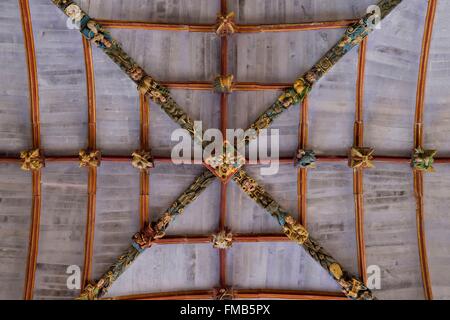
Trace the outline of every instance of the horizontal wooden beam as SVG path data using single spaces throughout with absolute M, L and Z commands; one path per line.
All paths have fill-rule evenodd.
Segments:
M 328 29 L 338 29 L 347 27 L 358 21 L 354 19 L 349 19 L 345 20 L 312 22 L 285 24 L 256 24 L 248 25 L 236 24 L 236 33 L 250 33 L 273 32 L 282 32 L 305 31 Z M 166 31 L 175 31 L 196 32 L 211 33 L 215 32 L 216 28 L 215 24 L 180 24 L 154 23 L 143 21 L 96 19 L 99 23 L 108 28 L 113 29 L 153 30 Z
M 408 164 L 412 161 L 410 157 L 396 156 L 375 156 L 373 162 L 386 163 L 391 163 Z M 318 163 L 332 163 L 349 161 L 347 156 L 338 156 L 318 155 L 316 157 Z M 79 156 L 45 156 L 45 162 L 79 162 Z M 132 156 L 102 156 L 102 162 L 123 162 L 121 163 L 131 162 Z M 19 158 L 7 156 L 0 156 L 0 163 L 18 163 L 21 161 Z M 259 159 L 255 162 L 250 162 L 247 158 L 246 165 L 257 165 L 268 164 L 277 160 L 265 159 Z M 155 163 L 172 163 L 172 159 L 169 157 L 154 157 Z M 293 158 L 288 157 L 278 158 L 279 163 L 283 165 L 293 164 Z M 434 162 L 436 164 L 450 164 L 450 157 L 442 157 L 440 158 L 436 158 Z

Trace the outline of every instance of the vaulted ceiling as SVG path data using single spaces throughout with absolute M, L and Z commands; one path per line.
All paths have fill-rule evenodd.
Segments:
M 81 291 L 66 288 L 67 267 L 76 264 L 89 279 L 97 279 L 130 244 L 130 239 L 146 218 L 157 219 L 203 170 L 201 165 L 175 165 L 168 161 L 173 145 L 169 134 L 178 127 L 156 104 L 150 101 L 148 115 L 134 83 L 97 48 L 88 47 L 77 30 L 67 29 L 67 18 L 48 0 L 1 0 L 0 7 L 0 299 L 56 299 L 77 297 Z M 358 275 L 362 265 L 377 265 L 381 271 L 381 288 L 374 293 L 380 299 L 449 299 L 450 192 L 450 82 L 449 35 L 450 3 L 445 0 L 404 0 L 364 42 L 365 52 L 356 49 L 349 53 L 317 84 L 308 99 L 308 147 L 318 154 L 317 167 L 303 176 L 290 160 L 297 149 L 302 109 L 298 104 L 280 116 L 270 128 L 280 129 L 282 163 L 278 175 L 261 176 L 259 164 L 245 167 L 283 207 L 306 225 L 310 233 L 349 271 Z M 224 117 L 221 96 L 212 90 L 213 79 L 223 72 L 222 40 L 212 30 L 222 1 L 200 0 L 81 0 L 76 2 L 91 16 L 102 21 L 124 48 L 149 74 L 169 87 L 174 98 L 193 119 L 202 120 L 204 127 L 246 128 L 300 75 L 306 71 L 343 35 L 345 25 L 364 15 L 372 0 L 228 0 L 228 12 L 234 11 L 237 25 L 252 26 L 229 37 L 226 73 L 234 75 L 236 89 L 228 96 L 227 113 Z M 212 288 L 227 286 L 235 288 L 238 297 L 295 298 L 342 298 L 337 284 L 302 248 L 286 239 L 275 221 L 232 182 L 225 185 L 215 180 L 169 229 L 168 239 L 147 250 L 110 288 L 108 297 L 174 297 L 169 292 L 185 292 L 186 297 L 208 297 Z M 355 111 L 360 108 L 364 125 L 364 145 L 375 148 L 375 168 L 365 170 L 359 179 L 347 164 L 346 154 L 354 142 Z M 422 122 L 425 148 L 439 150 L 434 173 L 425 173 L 421 182 L 408 161 L 415 144 L 414 127 Z M 37 146 L 45 152 L 46 164 L 38 175 L 20 170 L 19 153 Z M 156 165 L 145 176 L 131 165 L 131 153 L 148 140 Z M 78 151 L 94 143 L 104 158 L 93 179 L 91 170 L 78 167 Z M 238 238 L 224 257 L 211 244 L 208 238 L 225 224 Z M 359 203 L 354 180 L 362 179 L 363 201 Z M 259 32 L 266 24 L 278 24 L 282 30 Z M 295 23 L 300 30 L 287 30 L 282 27 Z M 328 22 L 312 27 L 311 22 Z

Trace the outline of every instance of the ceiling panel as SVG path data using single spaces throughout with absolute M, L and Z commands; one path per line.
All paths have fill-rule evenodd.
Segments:
M 238 22 L 244 24 L 264 24 L 287 23 L 295 23 L 315 21 L 325 21 L 358 18 L 365 14 L 368 6 L 378 2 L 375 0 L 360 0 L 356 1 L 348 0 L 237 0 L 235 1 L 229 1 L 229 11 L 234 11 Z
M 293 243 L 236 243 L 229 251 L 227 262 L 228 273 L 230 274 L 228 282 L 236 289 L 273 289 L 306 290 L 315 290 L 335 292 L 339 291 L 336 283 L 325 270 L 320 267 L 301 247 Z
M 203 0 L 191 0 L 187 1 L 173 0 L 135 0 L 131 1 L 127 0 L 80 0 L 79 3 L 92 17 L 100 19 L 141 20 L 142 21 L 180 23 L 214 23 L 216 14 L 219 10 L 219 1 Z
M 343 265 L 343 267 L 354 274 L 358 274 L 355 229 L 355 211 L 354 204 L 352 172 L 345 163 L 333 164 L 329 164 L 319 163 L 316 169 L 309 170 L 307 178 L 308 183 L 307 188 L 307 214 L 306 219 L 308 229 L 313 237 L 336 259 Z
M 70 289 L 67 287 L 68 267 L 72 265 L 77 266 L 83 269 L 87 203 L 87 170 L 68 164 L 48 163 L 42 172 L 42 201 L 40 221 L 39 246 L 38 251 L 34 299 L 62 299 L 73 298 L 79 294 L 79 290 Z
M 448 139 L 450 128 L 450 112 L 449 108 L 450 102 L 450 55 L 449 51 L 450 47 L 450 28 L 447 23 L 450 18 L 450 2 L 446 1 L 438 1 L 435 23 L 431 43 L 428 70 L 425 97 L 424 122 L 424 137 L 426 147 L 439 150 L 439 156 L 450 156 L 450 139 Z
M 21 170 L 17 164 L 1 164 L 0 167 L 0 264 L 0 299 L 22 299 L 23 295 L 27 258 L 32 199 L 31 194 L 31 178 L 29 174 Z
M 450 250 L 448 244 L 450 241 L 450 223 L 449 216 L 450 202 L 448 190 L 450 186 L 450 167 L 447 163 L 446 165 L 435 165 L 437 173 L 426 175 L 424 179 L 424 192 L 425 198 L 424 202 L 425 208 L 424 214 L 425 220 L 425 230 L 429 264 L 433 290 L 434 299 L 450 299 L 450 276 L 448 272 L 448 267 L 450 264 Z
M 145 251 L 135 262 L 113 285 L 108 292 L 108 296 L 115 296 L 147 293 L 192 290 L 199 289 L 208 290 L 218 285 L 219 281 L 219 258 L 217 249 L 212 248 L 211 244 L 195 245 L 179 244 L 181 245 L 154 245 L 150 249 Z
M 128 247 L 131 243 L 131 238 L 140 228 L 139 198 L 140 190 L 139 171 L 133 167 L 128 163 L 113 163 L 103 162 L 98 170 L 97 185 L 97 193 L 94 238 L 94 245 L 92 271 L 92 278 L 96 279 L 102 275 L 109 267 Z
M 368 266 L 374 265 L 379 267 L 381 271 L 381 289 L 374 292 L 381 299 L 424 299 L 419 257 L 416 222 L 416 211 L 413 187 L 413 178 L 412 171 L 409 165 L 375 163 L 378 168 L 365 171 L 364 176 L 365 200 L 365 233 L 367 262 Z
M 77 154 L 80 148 L 84 148 L 87 138 L 87 103 L 85 65 L 81 35 L 74 30 L 68 29 L 66 25 L 67 18 L 49 1 L 45 0 L 30 1 L 30 9 L 32 15 L 36 52 L 38 75 L 40 110 L 40 122 L 42 146 L 47 154 L 62 155 Z
M 18 1 L 12 0 L 5 0 L 0 3 L 0 69 L 2 73 L 0 81 L 0 155 L 16 156 L 20 151 L 30 148 L 31 142 L 30 108 L 28 90 L 28 78 L 23 35 L 23 32 L 11 32 L 11 30 L 22 30 Z
M 397 9 L 382 22 L 381 29 L 376 31 L 369 37 L 367 53 L 365 85 L 365 144 L 374 147 L 378 155 L 395 155 L 409 156 L 413 147 L 413 130 L 419 63 L 427 2 L 419 0 L 402 1 Z
M 150 172 L 150 214 L 153 220 L 155 220 L 164 214 L 171 205 L 194 181 L 197 176 L 207 169 L 200 165 L 187 165 L 159 164 Z M 182 214 L 173 221 L 167 231 L 167 235 L 200 235 L 211 234 L 215 232 L 217 228 L 219 219 L 219 207 L 220 185 L 217 178 L 196 200 L 186 207 Z

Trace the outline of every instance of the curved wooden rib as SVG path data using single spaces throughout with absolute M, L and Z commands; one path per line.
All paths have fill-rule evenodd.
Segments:
M 97 167 L 88 167 L 88 196 L 87 213 L 84 256 L 84 265 L 83 270 L 81 291 L 83 291 L 85 287 L 91 280 L 93 249 L 94 240 L 96 201 L 97 177 Z M 85 65 L 88 109 L 88 150 L 96 150 L 96 101 L 95 86 L 94 69 L 91 44 L 83 37 L 82 38 Z
M 432 34 L 436 11 L 437 4 L 437 0 L 429 0 L 428 5 L 423 38 L 418 79 L 414 131 L 414 148 L 423 147 L 423 119 L 427 72 Z M 416 216 L 417 232 L 422 278 L 425 298 L 428 300 L 433 300 L 432 285 L 429 269 L 426 245 L 426 240 L 424 220 L 423 179 L 423 172 L 414 170 L 414 188 L 416 200 Z
M 359 274 L 363 282 L 367 285 L 367 269 L 364 233 L 364 208 L 363 185 L 363 168 L 355 168 L 353 171 L 353 187 L 355 207 L 355 221 L 357 246 L 358 264 L 358 268 Z M 356 107 L 354 129 L 354 146 L 359 147 L 364 147 L 364 134 L 363 111 L 365 66 L 366 58 L 367 38 L 363 40 L 360 46 L 358 62 L 358 70 L 356 94 Z
M 23 29 L 26 58 L 28 70 L 29 92 L 30 107 L 32 130 L 32 141 L 33 149 L 37 149 L 41 147 L 40 129 L 39 100 L 37 69 L 33 32 L 30 9 L 28 0 L 19 0 L 19 6 Z M 35 274 L 37 261 L 40 223 L 41 199 L 41 170 L 32 171 L 32 207 L 28 253 L 25 282 L 24 295 L 24 300 L 32 300 L 35 282 Z

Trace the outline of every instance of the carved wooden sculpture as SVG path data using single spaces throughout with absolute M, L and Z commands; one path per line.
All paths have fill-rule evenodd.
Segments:
M 373 299 L 372 293 L 361 281 L 348 273 L 311 237 L 306 229 L 292 218 L 264 189 L 241 168 L 243 162 L 217 161 L 223 159 L 223 155 L 217 155 L 210 161 L 208 170 L 204 171 L 194 182 L 173 204 L 158 221 L 151 223 L 133 237 L 133 244 L 101 278 L 97 283 L 87 286 L 80 298 L 85 299 L 95 299 L 104 295 L 112 284 L 139 255 L 143 251 L 151 246 L 153 241 L 164 236 L 166 229 L 176 216 L 182 213 L 185 207 L 197 198 L 200 193 L 211 183 L 215 176 L 225 181 L 231 177 L 250 197 L 276 218 L 288 238 L 303 246 L 310 255 L 338 282 L 346 296 L 352 299 Z M 110 36 L 101 25 L 91 18 L 77 5 L 69 0 L 52 0 L 67 16 L 80 25 L 80 32 L 90 41 L 102 50 L 136 83 L 138 90 L 159 105 L 168 116 L 194 136 L 194 125 L 192 120 L 178 105 L 170 95 L 169 91 L 158 83 L 124 52 L 119 43 Z M 370 13 L 349 27 L 335 46 L 307 72 L 296 80 L 292 87 L 287 89 L 279 97 L 250 127 L 257 133 L 237 143 L 245 143 L 255 138 L 260 131 L 269 127 L 273 120 L 290 107 L 304 100 L 316 82 L 340 60 L 345 54 L 358 45 L 374 29 L 373 21 L 375 13 Z M 219 36 L 233 33 L 236 29 L 232 13 L 225 16 L 220 15 L 216 31 Z M 380 0 L 381 20 L 388 15 L 402 0 Z M 217 294 L 219 298 L 230 295 L 222 290 Z M 312 152 L 308 164 L 314 162 Z M 226 169 L 221 169 L 226 162 Z

